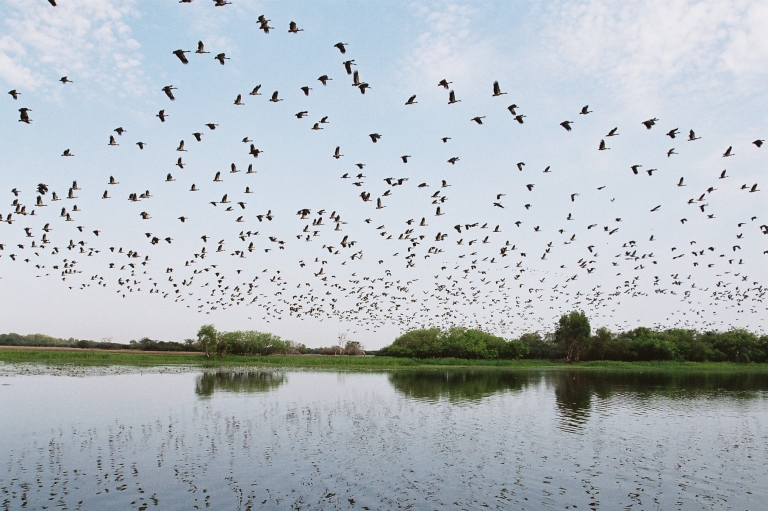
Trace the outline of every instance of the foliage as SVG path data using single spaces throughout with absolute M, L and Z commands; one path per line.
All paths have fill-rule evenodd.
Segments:
M 6 334 L 0 334 L 0 346 L 35 346 L 58 347 L 75 347 L 78 341 L 72 338 L 67 340 L 53 337 L 42 334 L 36 334 L 22 335 L 15 333 L 10 333 Z
M 589 321 L 585 314 L 579 311 L 573 311 L 566 315 L 562 315 L 555 331 L 555 343 L 564 348 L 566 354 L 565 359 L 567 363 L 578 362 L 580 358 L 582 347 L 586 347 L 590 337 L 591 329 Z
M 481 359 L 519 359 L 527 353 L 527 346 L 519 340 L 507 341 L 500 337 L 475 329 L 469 329 L 462 327 L 452 327 L 444 331 L 434 327 L 427 329 L 413 330 L 405 333 L 396 339 L 390 346 L 379 351 L 379 355 L 384 356 L 417 358 L 417 359 L 440 358 Z
M 216 349 L 218 334 L 215 328 L 212 324 L 204 325 L 198 330 L 197 337 L 197 343 L 200 349 L 204 352 L 206 357 L 210 357 L 212 351 Z

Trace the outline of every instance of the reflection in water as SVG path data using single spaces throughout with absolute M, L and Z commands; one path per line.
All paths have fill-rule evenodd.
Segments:
M 650 399 L 661 397 L 683 401 L 701 398 L 716 398 L 727 394 L 729 400 L 741 400 L 755 398 L 768 389 L 768 374 L 760 373 L 666 371 L 604 370 L 568 370 L 547 373 L 546 382 L 554 387 L 554 394 L 559 413 L 559 427 L 565 431 L 575 432 L 587 422 L 594 406 L 593 397 L 601 401 L 619 397 L 628 402 L 633 402 L 642 409 L 648 408 Z
M 753 398 L 768 390 L 768 377 L 767 373 L 615 370 L 591 370 L 579 369 L 550 371 L 478 369 L 472 370 L 451 369 L 447 370 L 407 370 L 392 372 L 388 377 L 390 382 L 397 391 L 406 397 L 434 402 L 447 398 L 451 402 L 478 401 L 496 394 L 511 391 L 520 391 L 543 382 L 553 390 L 558 416 L 558 427 L 565 432 L 577 432 L 587 423 L 594 408 L 606 400 L 618 397 L 643 409 L 651 398 L 662 397 L 679 400 L 717 397 L 727 394 L 729 399 L 743 400 Z
M 464 401 L 476 401 L 494 394 L 507 391 L 520 391 L 531 383 L 540 380 L 540 374 L 529 371 L 481 370 L 437 370 L 397 371 L 389 374 L 389 380 L 397 391 L 410 398 L 422 399 L 436 401 L 442 398 L 448 398 L 451 402 Z
M 216 392 L 253 393 L 268 392 L 277 388 L 286 382 L 286 376 L 284 372 L 259 370 L 261 371 L 226 371 L 206 372 L 197 377 L 195 388 L 195 393 L 202 397 L 209 397 Z
M 579 371 L 557 373 L 557 378 L 554 390 L 555 400 L 560 414 L 559 419 L 559 427 L 565 431 L 574 432 L 586 423 L 589 418 L 595 384 L 591 379 L 592 374 Z
M 260 509 L 447 509 L 706 510 L 762 509 L 768 497 L 765 463 L 768 447 L 768 376 L 742 373 L 690 373 L 589 370 L 480 370 L 399 371 L 387 374 L 314 372 L 249 371 L 222 371 L 203 374 L 126 374 L 88 377 L 12 376 L 0 384 L 0 511 L 23 509 L 238 509 L 243 511 Z M 201 399 L 218 391 L 242 393 L 239 399 Z

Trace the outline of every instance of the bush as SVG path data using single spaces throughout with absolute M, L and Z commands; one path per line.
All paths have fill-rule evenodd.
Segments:
M 477 329 L 469 329 L 462 327 L 452 327 L 445 331 L 435 327 L 427 329 L 413 330 L 405 333 L 396 339 L 391 346 L 382 349 L 377 354 L 384 356 L 417 358 L 421 359 L 430 358 L 492 359 L 517 359 L 526 355 L 528 351 L 527 345 L 519 340 L 507 341 L 502 338 Z

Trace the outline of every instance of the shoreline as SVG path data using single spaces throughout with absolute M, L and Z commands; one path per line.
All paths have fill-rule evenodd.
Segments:
M 39 347 L 0 346 L 0 364 L 22 364 L 92 366 L 138 366 L 148 367 L 171 366 L 188 366 L 204 368 L 266 367 L 273 368 L 295 368 L 364 371 L 369 370 L 458 369 L 506 369 L 605 370 L 648 371 L 695 371 L 768 372 L 768 363 L 697 362 L 654 361 L 650 362 L 590 361 L 566 364 L 562 361 L 531 359 L 508 360 L 423 359 L 365 356 L 295 355 L 250 356 L 228 356 L 224 358 L 206 358 L 201 352 L 175 352 Z

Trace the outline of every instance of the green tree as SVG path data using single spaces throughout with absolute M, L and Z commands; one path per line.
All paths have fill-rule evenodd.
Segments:
M 591 331 L 589 320 L 583 312 L 579 311 L 572 311 L 570 314 L 561 316 L 555 332 L 555 338 L 556 342 L 564 347 L 566 352 L 566 363 L 578 362 L 580 358 L 580 353 L 582 348 L 587 348 Z
M 204 352 L 206 357 L 210 357 L 211 351 L 217 349 L 218 333 L 213 324 L 203 325 L 199 330 L 197 334 L 197 343 Z

